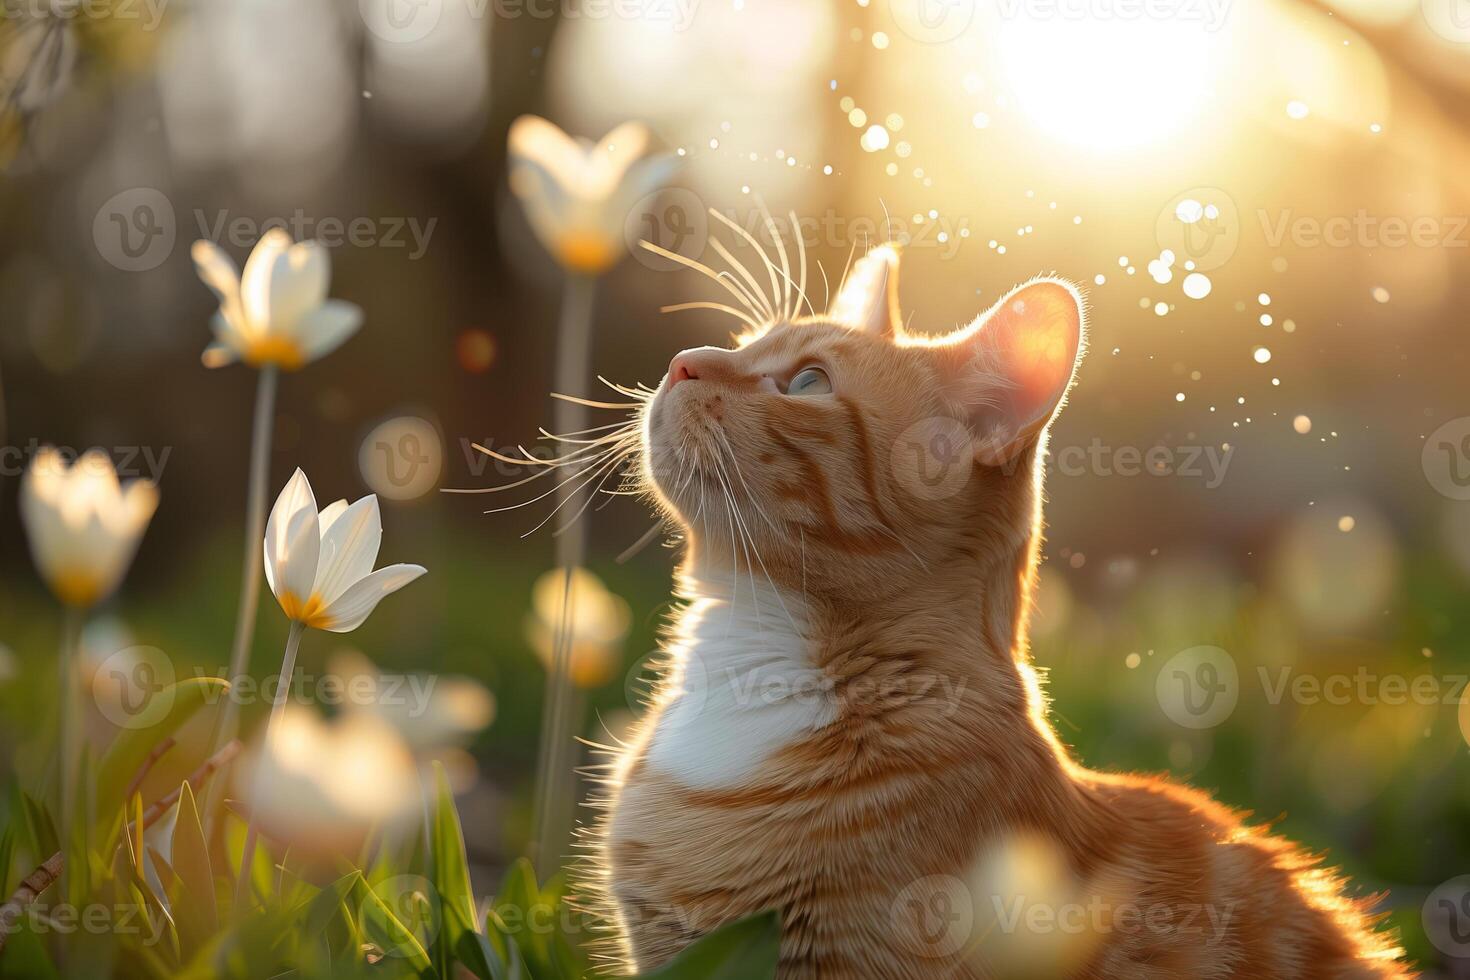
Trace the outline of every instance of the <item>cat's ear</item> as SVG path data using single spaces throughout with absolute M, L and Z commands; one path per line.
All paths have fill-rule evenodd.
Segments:
M 1059 279 L 1040 279 L 1016 288 L 946 347 L 949 392 L 970 416 L 977 460 L 986 465 L 1003 465 L 1013 458 L 1049 424 L 1067 394 L 1083 350 L 1084 318 L 1081 297 L 1071 285 Z
M 901 314 L 898 299 L 898 278 L 899 252 L 896 246 L 889 244 L 872 248 L 856 263 L 848 275 L 836 299 L 831 305 L 828 316 L 833 321 L 853 329 L 890 337 L 895 336 L 900 330 Z

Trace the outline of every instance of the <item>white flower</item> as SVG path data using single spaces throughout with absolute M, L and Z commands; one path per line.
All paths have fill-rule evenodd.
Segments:
M 567 616 L 572 628 L 569 668 L 570 679 L 580 688 L 598 687 L 612 678 L 621 664 L 622 647 L 631 623 L 631 615 L 627 602 L 609 590 L 595 574 L 578 567 L 571 576 L 572 602 Z M 566 572 L 562 569 L 553 569 L 540 576 L 533 587 L 531 612 L 526 621 L 527 638 L 549 670 L 553 665 L 557 630 L 563 619 Z
M 264 564 L 268 583 L 287 617 L 306 626 L 334 632 L 348 632 L 360 626 L 381 599 L 426 573 L 418 564 L 397 564 L 373 571 L 381 540 L 381 523 L 377 497 L 371 494 L 350 505 L 342 499 L 319 512 L 308 480 L 298 468 L 276 501 L 267 524 L 264 545 Z
M 419 777 L 414 756 L 391 725 L 365 712 L 345 712 L 329 723 L 309 709 L 290 704 L 254 750 L 252 763 L 237 769 L 237 791 L 248 799 L 264 833 L 308 854 L 354 852 L 370 830 L 391 831 L 410 826 L 422 812 Z
M 620 256 L 624 241 L 624 224 L 636 203 L 663 184 L 677 162 L 667 155 L 645 157 L 651 137 L 646 127 L 636 121 L 621 124 L 596 144 L 572 138 L 551 122 L 530 114 L 514 121 L 508 134 L 511 188 L 523 203 L 532 228 L 548 251 L 567 269 L 586 274 L 600 274 L 610 268 Z
M 25 473 L 20 494 L 20 509 L 35 564 L 55 595 L 69 605 L 87 608 L 114 592 L 123 577 L 158 503 L 158 491 L 151 481 L 139 479 L 122 487 L 108 455 L 100 449 L 90 450 L 69 466 L 58 450 L 47 446 L 38 453 Z
M 211 323 L 217 339 L 205 351 L 201 359 L 207 367 L 219 367 L 241 359 L 252 366 L 275 365 L 293 371 L 337 348 L 359 328 L 363 311 L 352 303 L 327 298 L 331 263 L 325 247 L 317 242 L 292 243 L 286 231 L 274 227 L 260 239 L 246 262 L 243 277 L 230 257 L 218 246 L 206 240 L 197 240 L 190 251 L 200 278 L 219 298 L 220 306 Z

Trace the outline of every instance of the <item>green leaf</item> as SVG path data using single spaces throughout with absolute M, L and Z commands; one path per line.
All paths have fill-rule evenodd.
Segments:
M 46 807 L 23 790 L 21 795 L 29 838 L 41 860 L 46 858 L 60 851 L 60 841 L 55 825 Z
M 458 962 L 481 980 L 507 980 L 509 975 L 504 963 L 487 936 L 475 931 L 461 932 L 455 951 Z
M 381 898 L 360 878 L 353 884 L 352 895 L 358 906 L 360 919 L 359 926 L 366 940 L 377 945 L 387 958 L 406 963 L 421 977 L 438 977 L 428 954 L 415 934 L 404 925 Z
M 435 965 L 441 976 L 450 976 L 453 959 L 465 934 L 475 931 L 475 906 L 461 826 L 446 773 L 442 763 L 435 761 L 434 768 L 436 792 L 430 827 L 430 845 L 432 883 L 441 901 L 441 924 L 433 943 Z
M 11 867 L 15 850 L 15 834 L 13 828 L 7 826 L 0 836 L 0 895 L 7 896 L 13 892 L 9 884 Z
M 0 953 L 0 980 L 59 980 L 59 975 L 39 937 L 33 932 L 24 915 Z
M 640 974 L 640 980 L 755 980 L 774 977 L 779 957 L 780 933 L 779 920 L 776 912 L 766 912 L 731 924 L 695 942 L 664 967 L 646 974 Z
M 203 706 L 216 703 L 230 688 L 229 682 L 221 678 L 201 677 L 187 679 L 162 690 L 156 696 L 169 706 L 167 712 L 154 725 L 121 731 L 98 763 L 96 801 L 98 814 L 107 821 L 126 803 L 126 789 L 158 744 L 175 733 Z
M 214 879 L 207 841 L 193 792 L 186 780 L 181 785 L 172 840 L 171 854 L 173 867 L 187 892 L 201 907 L 198 911 L 211 934 L 218 928 Z
M 519 949 L 530 975 L 539 979 L 554 977 L 547 936 L 529 927 L 533 916 L 540 914 L 543 898 L 537 885 L 534 870 L 529 860 L 521 858 L 508 869 L 500 890 L 493 904 L 493 911 L 498 920 L 497 924 L 509 941 Z

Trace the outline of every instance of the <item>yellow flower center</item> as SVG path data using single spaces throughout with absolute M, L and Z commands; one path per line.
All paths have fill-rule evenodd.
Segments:
M 244 353 L 244 360 L 252 366 L 259 367 L 269 364 L 277 365 L 286 370 L 296 370 L 304 365 L 305 355 L 301 347 L 295 340 L 277 335 L 268 335 L 250 341 Z
M 284 613 L 292 620 L 314 629 L 326 629 L 332 621 L 331 617 L 325 615 L 323 602 L 320 595 L 314 593 L 303 603 L 293 592 L 285 591 L 279 596 L 279 602 Z
M 87 572 L 76 570 L 67 570 L 57 574 L 50 583 L 54 593 L 65 604 L 80 608 L 90 607 L 101 598 L 102 584 L 98 577 Z
M 618 249 L 615 243 L 602 236 L 587 232 L 569 232 L 557 242 L 559 262 L 567 269 L 586 274 L 599 274 L 606 271 L 614 264 L 618 256 Z

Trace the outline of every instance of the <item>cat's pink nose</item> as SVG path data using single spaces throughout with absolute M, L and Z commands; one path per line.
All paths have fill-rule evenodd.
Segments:
M 681 353 L 671 361 L 668 373 L 668 384 L 670 388 L 685 380 L 697 379 L 699 375 L 697 366 L 691 363 L 691 359 Z
M 714 347 L 703 347 L 684 351 L 673 357 L 668 370 L 668 387 L 671 389 L 680 382 L 688 380 L 709 379 L 720 375 L 722 371 L 726 374 L 730 373 L 729 361 L 732 355 L 730 351 Z

